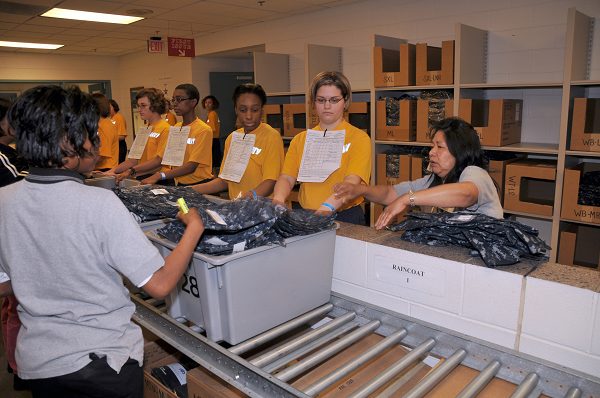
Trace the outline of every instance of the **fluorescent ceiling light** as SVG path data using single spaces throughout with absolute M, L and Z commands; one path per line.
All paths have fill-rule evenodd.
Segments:
M 0 41 L 0 46 L 3 47 L 25 48 L 36 49 L 49 49 L 53 50 L 65 46 L 60 44 L 52 44 L 36 43 L 20 42 Z
M 145 18 L 139 17 L 112 14 L 100 13 L 83 11 L 57 8 L 53 8 L 40 16 L 47 17 L 87 21 L 108 23 L 125 24 L 129 24 L 143 19 Z

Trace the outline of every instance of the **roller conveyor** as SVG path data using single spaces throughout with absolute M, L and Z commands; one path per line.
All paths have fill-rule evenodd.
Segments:
M 517 385 L 511 397 L 537 397 L 541 395 L 552 397 L 600 397 L 600 379 L 487 342 L 482 341 L 336 294 L 332 294 L 330 303 L 253 338 L 227 349 L 170 317 L 138 297 L 132 296 L 136 304 L 135 321 L 214 374 L 236 388 L 252 397 L 307 397 L 316 396 L 340 381 L 390 347 L 399 344 L 411 350 L 380 374 L 348 395 L 354 397 L 372 396 L 376 392 L 382 397 L 390 397 L 423 367 L 422 359 L 429 354 L 442 360 L 434 368 L 403 396 L 413 398 L 425 396 L 460 364 L 480 372 L 457 396 L 463 398 L 476 396 L 496 377 Z M 342 366 L 300 390 L 288 383 L 312 369 L 370 333 L 375 333 L 385 338 L 368 350 L 350 359 Z M 332 320 L 306 332 L 283 341 L 277 339 L 324 316 Z

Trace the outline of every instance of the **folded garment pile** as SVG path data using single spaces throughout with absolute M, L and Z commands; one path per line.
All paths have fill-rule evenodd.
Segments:
M 185 187 L 173 187 L 150 185 L 126 188 L 118 188 L 112 189 L 120 199 L 128 210 L 137 218 L 139 222 L 144 222 L 167 218 L 174 218 L 177 214 L 179 210 L 177 203 L 177 199 L 183 197 L 189 207 L 200 208 L 210 208 L 216 204 L 192 189 Z
M 477 251 L 487 266 L 491 267 L 514 264 L 525 258 L 540 260 L 547 260 L 550 247 L 539 237 L 536 229 L 512 220 L 497 219 L 483 214 L 466 212 L 446 213 L 409 213 L 406 220 L 388 228 L 394 231 L 405 231 L 401 239 L 407 241 L 435 246 L 443 246 L 452 245 L 465 247 Z
M 578 204 L 582 205 L 593 206 L 600 206 L 600 171 L 589 171 L 585 172 L 581 178 L 578 196 Z
M 285 245 L 285 238 L 301 235 L 306 235 L 332 228 L 335 216 L 321 216 L 305 210 L 292 210 L 279 206 L 273 205 L 270 200 L 262 198 L 256 200 L 245 198 L 228 202 L 207 208 L 196 208 L 205 223 L 205 231 L 196 248 L 197 252 L 213 255 L 224 255 L 266 245 Z M 157 230 L 158 234 L 171 241 L 178 242 L 183 234 L 185 227 L 178 219 Z
M 142 222 L 175 217 L 178 211 L 177 199 L 183 196 L 189 208 L 196 208 L 205 225 L 205 231 L 196 248 L 197 252 L 213 255 L 224 255 L 266 245 L 285 245 L 285 239 L 293 236 L 306 235 L 332 228 L 335 216 L 315 216 L 314 212 L 300 209 L 292 210 L 273 204 L 268 198 L 230 200 L 219 204 L 211 201 L 190 188 L 176 187 L 143 186 L 132 188 L 118 188 L 114 191 L 128 209 Z M 173 242 L 179 242 L 185 229 L 184 224 L 176 220 L 157 230 L 158 234 Z

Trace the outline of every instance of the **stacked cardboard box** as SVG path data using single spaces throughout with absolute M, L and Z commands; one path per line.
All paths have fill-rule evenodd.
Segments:
M 377 100 L 376 109 L 376 140 L 401 141 L 414 141 L 416 137 L 417 114 L 416 107 L 416 101 L 412 100 L 400 100 L 392 98 Z M 396 101 L 399 108 L 399 117 L 397 125 L 388 125 L 387 111 L 386 106 L 386 101 Z
M 570 149 L 582 151 L 600 152 L 600 98 L 574 98 L 571 134 Z
M 400 44 L 398 50 L 382 48 L 383 47 L 374 47 L 373 57 L 374 73 L 374 83 L 375 87 L 388 87 L 407 86 L 415 84 L 415 70 L 416 48 L 415 44 Z
M 454 83 L 453 75 L 454 73 L 454 40 L 442 41 L 442 48 L 429 46 L 425 43 L 417 43 L 416 48 L 416 85 L 450 85 Z
M 488 100 L 460 99 L 459 104 L 459 117 L 472 124 L 476 130 L 483 146 L 501 146 L 520 142 L 522 121 L 522 111 L 523 101 L 512 99 L 494 99 Z
M 420 99 L 417 102 L 417 123 L 416 142 L 428 143 L 432 141 L 429 136 L 431 125 L 429 115 L 430 100 Z M 454 100 L 451 99 L 441 100 L 439 101 L 444 101 L 444 114 L 441 118 L 449 117 L 454 115 L 453 108 L 454 104 Z
M 559 240 L 558 261 L 560 264 L 584 266 L 586 267 L 600 269 L 600 247 L 597 242 L 600 242 L 600 229 L 596 227 L 565 223 L 560 232 Z
M 538 215 L 547 216 L 552 216 L 556 175 L 556 163 L 551 161 L 531 160 L 519 160 L 506 165 L 506 171 L 504 197 L 504 209 Z
M 600 224 L 600 207 L 596 206 L 582 205 L 578 203 L 578 196 L 580 189 L 580 180 L 584 173 L 593 171 L 600 172 L 600 164 L 594 163 L 581 163 L 575 167 L 565 169 L 561 213 L 561 218 L 566 220 L 581 221 L 594 224 Z

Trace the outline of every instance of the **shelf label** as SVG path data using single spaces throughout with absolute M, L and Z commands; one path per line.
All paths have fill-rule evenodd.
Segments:
M 592 223 L 600 223 L 600 209 L 596 210 L 597 209 L 573 209 L 573 213 L 575 217 L 575 218 Z
M 600 147 L 600 138 L 582 138 L 582 145 L 586 146 L 587 147 Z

